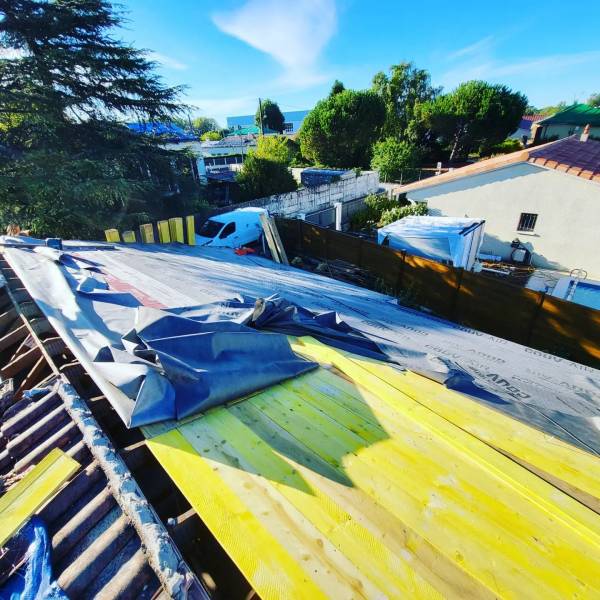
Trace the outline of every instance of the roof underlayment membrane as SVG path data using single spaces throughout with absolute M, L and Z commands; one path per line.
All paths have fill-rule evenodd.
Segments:
M 64 253 L 71 262 L 100 271 L 114 295 L 109 298 L 86 291 L 87 280 L 76 265 L 73 270 L 55 262 L 58 252 L 6 248 L 5 255 L 41 308 L 112 402 L 120 394 L 110 383 L 102 388 L 102 374 L 93 360 L 100 347 L 122 345 L 121 337 L 132 328 L 141 307 L 160 309 L 195 307 L 227 301 L 240 295 L 263 299 L 275 294 L 314 312 L 335 311 L 348 324 L 374 341 L 399 365 L 430 377 L 575 445 L 600 454 L 600 371 L 472 329 L 399 306 L 391 297 L 254 256 L 238 256 L 231 250 L 172 245 L 121 246 L 116 249 L 101 246 L 74 245 L 72 251 L 66 244 Z M 132 402 L 121 395 L 119 402 Z
M 155 353 L 167 339 L 150 336 L 155 319 L 165 315 L 175 337 L 180 323 L 172 315 L 209 315 L 208 322 L 236 324 L 243 302 L 230 302 L 237 296 L 268 298 L 277 296 L 315 313 L 334 312 L 348 325 L 369 338 L 394 362 L 385 362 L 316 341 L 312 335 L 288 338 L 295 357 L 311 366 L 240 399 L 179 420 L 139 419 L 148 448 L 262 598 L 379 597 L 437 598 L 596 597 L 600 592 L 600 489 L 596 475 L 599 451 L 600 371 L 402 307 L 391 297 L 250 255 L 238 256 L 230 249 L 161 245 L 96 246 L 71 243 L 61 253 L 50 249 L 5 248 L 4 255 L 46 316 L 125 421 L 136 411 L 129 387 L 135 387 L 135 376 L 118 388 L 112 369 L 142 368 L 137 395 L 152 375 L 144 362 L 151 339 Z M 97 360 L 107 349 L 128 356 L 122 363 Z M 159 375 L 146 386 L 151 394 L 160 393 L 164 377 Z M 265 356 L 274 364 L 287 356 L 279 346 L 280 356 Z M 183 333 L 176 343 L 185 346 L 189 334 Z M 221 362 L 233 349 L 225 344 Z

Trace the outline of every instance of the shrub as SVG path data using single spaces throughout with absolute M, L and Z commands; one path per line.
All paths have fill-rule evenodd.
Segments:
M 273 135 L 261 136 L 258 138 L 257 145 L 255 152 L 256 157 L 279 162 L 289 167 L 292 160 L 299 150 L 297 144 L 285 136 Z
M 297 183 L 288 168 L 281 162 L 259 157 L 254 152 L 250 152 L 245 160 L 243 166 L 236 179 L 240 187 L 240 200 L 249 200 L 292 191 L 297 190 Z
M 507 139 L 493 146 L 488 150 L 487 154 L 491 156 L 511 153 L 522 149 L 523 147 L 522 143 L 518 140 L 514 139 Z
M 408 216 L 426 216 L 428 213 L 427 205 L 423 203 L 413 204 L 405 206 L 396 206 L 384 211 L 379 222 L 379 226 L 382 227 Z
M 365 206 L 361 209 L 353 214 L 350 220 L 351 228 L 355 230 L 374 226 L 379 222 L 384 211 L 391 209 L 400 205 L 399 201 L 395 199 L 390 199 L 386 194 L 369 194 L 365 199 Z

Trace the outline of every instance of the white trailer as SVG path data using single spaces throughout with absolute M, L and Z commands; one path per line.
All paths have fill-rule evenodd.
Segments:
M 379 229 L 377 239 L 379 244 L 385 245 L 405 251 L 409 254 L 423 257 L 468 270 L 472 270 L 483 240 L 485 223 L 482 219 L 429 216 L 409 216 Z

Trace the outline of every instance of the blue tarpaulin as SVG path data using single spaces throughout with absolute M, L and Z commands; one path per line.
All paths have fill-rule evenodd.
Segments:
M 51 563 L 51 545 L 48 533 L 42 520 L 34 515 L 27 523 L 8 543 L 7 553 L 11 555 L 13 564 L 23 561 L 22 565 L 12 574 L 0 588 L 0 600 L 68 600 L 66 594 L 58 587 L 53 578 Z
M 134 327 L 122 337 L 122 348 L 111 346 L 101 348 L 94 362 L 101 373 L 129 397 L 136 398 L 131 423 L 139 424 L 173 418 L 179 419 L 240 397 L 316 368 L 317 364 L 294 355 L 285 334 L 261 332 L 230 320 L 199 320 L 152 308 L 138 307 Z

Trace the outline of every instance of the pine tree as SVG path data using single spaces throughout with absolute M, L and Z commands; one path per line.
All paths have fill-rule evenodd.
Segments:
M 181 88 L 164 86 L 144 51 L 135 49 L 114 38 L 114 30 L 123 20 L 107 0 L 0 0 L 0 46 L 4 51 L 0 63 L 0 222 L 15 221 L 39 234 L 90 237 L 107 227 L 132 224 L 136 218 L 148 218 L 161 209 L 160 194 L 166 189 L 193 188 L 192 184 L 176 181 L 172 165 L 179 160 L 189 172 L 189 161 L 161 146 L 160 140 L 134 134 L 120 123 L 124 120 L 150 121 L 167 119 L 183 110 L 178 101 Z
M 261 101 L 255 113 L 255 124 L 260 127 L 266 130 L 268 129 L 283 134 L 285 118 L 278 105 L 275 101 L 267 98 Z M 261 113 L 261 107 L 262 109 L 262 116 Z

